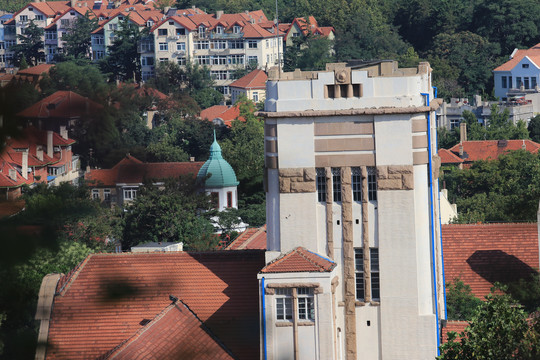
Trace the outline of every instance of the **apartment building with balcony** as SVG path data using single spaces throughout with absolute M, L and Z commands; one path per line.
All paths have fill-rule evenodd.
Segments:
M 13 18 L 13 14 L 5 14 L 1 16 L 0 17 L 0 68 L 2 68 L 6 67 L 6 46 L 4 36 L 5 38 L 5 28 L 4 23 L 5 23 L 9 21 Z

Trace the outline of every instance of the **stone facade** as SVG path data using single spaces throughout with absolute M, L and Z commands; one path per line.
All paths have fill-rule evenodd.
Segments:
M 297 168 L 295 169 L 279 169 L 279 173 L 280 193 L 307 193 L 316 191 L 315 178 L 315 168 Z
M 378 190 L 414 190 L 414 185 L 413 166 L 409 165 L 392 165 L 388 166 L 377 166 L 377 180 Z

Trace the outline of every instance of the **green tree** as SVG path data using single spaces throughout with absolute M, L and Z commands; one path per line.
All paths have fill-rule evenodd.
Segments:
M 519 305 L 507 295 L 488 295 L 470 320 L 469 325 L 461 334 L 458 341 L 455 333 L 451 333 L 449 341 L 441 346 L 441 356 L 437 359 L 444 360 L 454 359 L 473 360 L 484 360 L 499 359 L 503 360 L 520 359 L 534 359 L 540 352 L 540 342 L 533 342 L 539 336 L 537 323 L 528 324 L 527 315 Z
M 484 126 L 478 122 L 475 116 L 472 112 L 466 111 L 463 112 L 463 118 L 467 125 L 467 140 L 502 140 L 529 139 L 529 134 L 526 125 L 524 121 L 519 121 L 516 125 L 510 120 L 508 107 L 501 112 L 497 104 L 493 104 L 490 109 L 491 113 L 487 125 Z
M 140 243 L 151 242 L 183 242 L 185 250 L 210 250 L 216 246 L 219 238 L 213 236 L 213 227 L 208 217 L 211 204 L 209 196 L 199 190 L 193 175 L 188 175 L 175 179 L 166 179 L 163 186 L 155 186 L 150 182 L 145 183 L 140 189 L 136 200 L 127 208 L 122 246 L 127 249 Z
M 27 63 L 32 66 L 38 65 L 38 63 L 45 61 L 45 55 L 43 50 L 44 46 L 42 38 L 44 30 L 36 25 L 32 19 L 26 27 L 23 35 L 16 35 L 19 43 L 10 48 L 14 53 L 14 63 L 18 66 L 24 58 Z
M 527 129 L 529 132 L 529 136 L 532 140 L 536 142 L 540 142 L 540 115 L 535 115 L 530 121 Z
M 465 284 L 459 279 L 454 279 L 452 282 L 446 283 L 446 292 L 447 314 L 449 320 L 470 320 L 481 303 L 483 302 L 474 296 L 471 291 L 470 286 Z
M 109 74 L 111 78 L 126 81 L 131 80 L 137 82 L 141 81 L 141 73 L 139 57 L 137 46 L 142 36 L 138 26 L 129 19 L 127 15 L 124 19 L 119 22 L 119 30 L 115 32 L 116 37 L 109 49 L 109 53 L 106 58 L 100 61 L 100 66 L 103 72 Z
M 333 62 L 332 47 L 332 41 L 326 37 L 309 33 L 304 37 L 297 37 L 293 39 L 293 45 L 288 47 L 287 48 L 284 55 L 284 71 L 294 71 L 294 69 L 298 68 L 302 70 L 324 70 L 327 63 Z
M 90 12 L 87 11 L 85 15 L 76 19 L 73 25 L 69 30 L 61 39 L 65 42 L 64 49 L 65 55 L 75 58 L 85 58 L 90 59 L 91 53 L 90 49 L 91 47 L 91 34 L 98 26 L 98 17 L 90 17 Z

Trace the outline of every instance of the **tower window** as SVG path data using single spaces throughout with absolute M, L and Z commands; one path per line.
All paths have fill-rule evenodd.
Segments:
M 364 262 L 363 249 L 358 247 L 355 251 L 355 262 L 356 284 L 356 298 L 362 301 L 365 299 L 365 295 L 364 272 Z
M 298 302 L 298 319 L 303 320 L 315 320 L 314 307 L 314 303 L 313 288 L 297 288 Z
M 333 198 L 334 202 L 341 202 L 342 200 L 341 185 L 341 169 L 339 168 L 332 168 L 332 178 Z
M 371 290 L 372 300 L 380 300 L 380 287 L 379 264 L 379 255 L 378 248 L 370 248 L 370 258 L 371 286 Z
M 364 271 L 364 264 L 366 260 L 363 248 L 355 248 L 355 262 L 356 284 L 356 296 L 357 300 L 364 301 L 366 300 L 366 289 L 368 285 L 371 291 L 371 300 L 380 301 L 380 284 L 379 261 L 379 255 L 378 248 L 370 248 L 369 250 L 370 262 L 369 273 L 371 281 L 366 282 L 366 277 Z
M 229 208 L 233 207 L 232 192 L 227 192 L 227 207 Z
M 358 167 L 353 167 L 352 169 L 351 167 L 352 175 L 352 180 L 351 178 L 353 196 L 353 200 L 359 203 L 362 199 L 361 195 L 362 191 L 361 169 Z
M 292 306 L 293 302 L 292 295 L 292 288 L 277 288 L 276 291 L 276 314 L 277 320 L 292 320 Z
M 316 171 L 316 181 L 318 200 L 320 202 L 326 202 L 326 194 L 327 190 L 326 183 L 326 178 L 325 169 L 323 168 L 317 168 Z
M 368 178 L 368 197 L 369 201 L 376 201 L 377 199 L 377 188 L 376 169 L 373 167 L 369 167 L 367 168 Z

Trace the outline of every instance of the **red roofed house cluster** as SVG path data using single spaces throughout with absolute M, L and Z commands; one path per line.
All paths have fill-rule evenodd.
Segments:
M 71 146 L 76 142 L 68 138 L 66 131 L 61 134 L 51 131 L 43 131 L 30 126 L 23 131 L 21 138 L 9 138 L 0 156 L 0 187 L 3 198 L 13 199 L 21 195 L 21 187 L 25 184 L 30 185 L 40 182 L 56 185 L 62 182 L 68 182 L 77 183 L 80 176 L 80 166 L 78 156 L 73 155 Z

